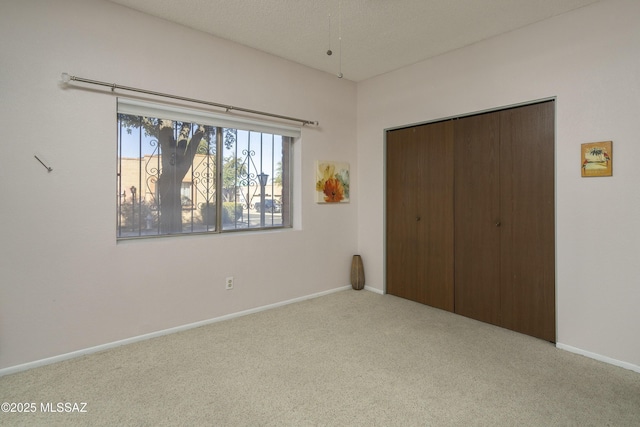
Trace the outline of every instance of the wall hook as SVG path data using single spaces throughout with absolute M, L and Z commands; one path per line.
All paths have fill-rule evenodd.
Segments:
M 42 160 L 37 157 L 37 155 L 34 155 L 35 158 L 46 168 L 48 172 L 51 172 L 53 169 L 45 164 Z

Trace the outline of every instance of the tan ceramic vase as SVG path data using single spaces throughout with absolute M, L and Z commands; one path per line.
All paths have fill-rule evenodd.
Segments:
M 365 277 L 363 264 L 362 259 L 360 255 L 354 255 L 352 260 L 351 269 L 351 284 L 354 290 L 360 290 L 364 288 L 365 282 Z

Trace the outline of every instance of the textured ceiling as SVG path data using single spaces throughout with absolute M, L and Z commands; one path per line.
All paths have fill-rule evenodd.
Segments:
M 290 60 L 307 66 L 334 74 L 342 73 L 347 80 L 360 81 L 551 17 L 601 0 L 110 0 L 113 2 Z M 330 57 L 326 52 L 329 48 L 334 52 Z

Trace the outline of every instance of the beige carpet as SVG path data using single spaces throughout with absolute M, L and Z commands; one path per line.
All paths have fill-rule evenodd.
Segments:
M 11 375 L 0 378 L 0 402 L 36 402 L 36 413 L 0 413 L 0 425 L 209 426 L 622 426 L 640 426 L 640 374 L 556 349 L 552 344 L 395 297 L 349 290 L 251 315 Z M 41 403 L 57 410 L 57 403 L 87 403 L 83 413 L 42 413 Z

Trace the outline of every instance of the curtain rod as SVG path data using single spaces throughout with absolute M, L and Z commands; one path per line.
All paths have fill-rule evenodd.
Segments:
M 202 104 L 219 108 L 223 108 L 228 112 L 232 110 L 247 113 L 265 116 L 292 121 L 299 122 L 303 125 L 309 125 L 318 126 L 320 122 L 307 120 L 259 111 L 201 100 L 174 95 L 152 91 L 110 83 L 87 79 L 75 76 L 72 76 L 65 72 L 61 76 L 63 83 L 67 84 L 71 81 L 76 81 L 96 85 L 110 87 L 112 91 L 117 89 L 135 92 L 162 97 L 170 98 L 189 102 Z

